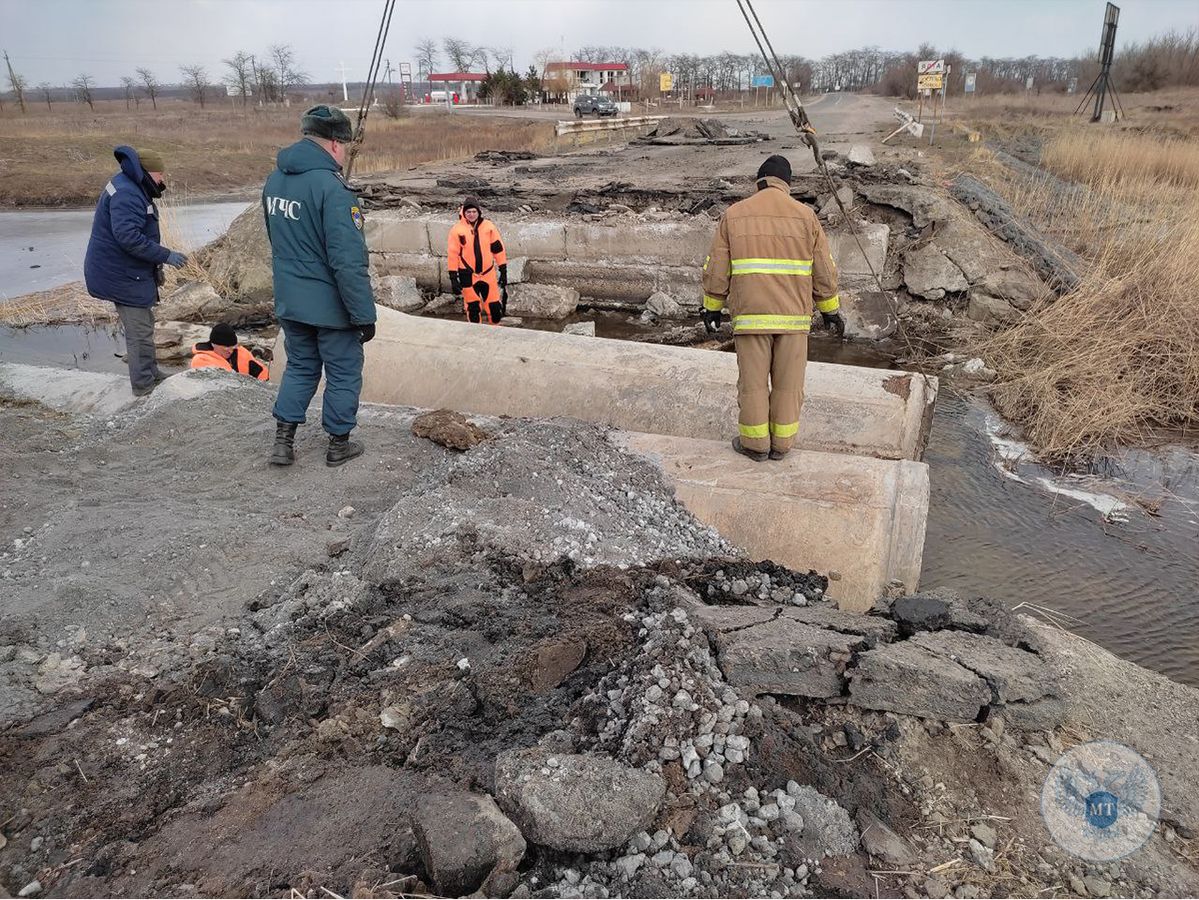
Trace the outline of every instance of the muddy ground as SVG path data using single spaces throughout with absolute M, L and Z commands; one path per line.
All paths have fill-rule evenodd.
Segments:
M 272 471 L 262 461 L 272 430 L 269 388 L 217 372 L 178 376 L 196 398 L 168 381 L 151 400 L 107 421 L 68 418 L 34 407 L 0 406 L 0 528 L 5 615 L 0 643 L 0 891 L 33 895 L 388 896 L 434 891 L 422 801 L 497 793 L 496 758 L 513 749 L 553 756 L 587 751 L 662 777 L 668 792 L 645 832 L 612 850 L 564 851 L 531 842 L 520 864 L 489 887 L 516 896 L 944 895 L 1195 894 L 1196 694 L 1063 633 L 1029 625 L 1069 700 L 1068 725 L 1051 733 L 1023 733 L 998 721 L 956 725 L 834 704 L 742 695 L 725 680 L 707 641 L 680 604 L 746 602 L 736 583 L 763 578 L 795 602 L 820 604 L 822 576 L 750 564 L 677 505 L 651 466 L 616 449 L 600 428 L 565 422 L 476 419 L 487 438 L 463 453 L 413 435 L 411 411 L 367 407 L 362 419 L 368 455 L 338 470 L 323 466 L 318 428 L 302 428 L 296 468 Z M 1162 782 L 1167 822 L 1138 854 L 1116 864 L 1086 865 L 1052 845 L 1038 812 L 1041 782 L 1060 750 L 1096 735 L 1124 741 L 1149 756 Z M 728 835 L 721 810 L 750 796 L 811 803 L 807 785 L 837 802 L 826 822 L 808 806 L 802 832 L 770 827 L 748 847 Z M 729 753 L 722 775 L 690 780 L 665 749 L 700 738 L 714 721 L 745 740 L 744 760 Z M 660 682 L 689 691 L 697 703 L 651 716 L 643 699 Z M 979 823 L 993 827 L 993 859 L 966 846 Z

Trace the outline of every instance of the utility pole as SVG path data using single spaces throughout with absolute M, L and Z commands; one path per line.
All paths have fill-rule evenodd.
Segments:
M 14 72 L 6 50 L 4 50 L 4 57 L 7 67 L 11 86 L 12 86 L 17 99 L 22 114 L 26 112 L 23 93 L 23 89 L 18 85 L 17 78 Z
M 344 63 L 344 62 L 339 63 L 338 71 L 340 71 L 343 88 L 343 102 L 348 102 L 348 89 L 346 79 L 348 70 Z

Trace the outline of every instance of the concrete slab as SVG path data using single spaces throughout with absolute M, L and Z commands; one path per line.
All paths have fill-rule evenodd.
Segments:
M 371 251 L 371 270 L 380 275 L 397 275 L 414 277 L 419 288 L 436 293 L 449 290 L 450 286 L 445 270 L 446 265 L 444 257 L 438 257 L 428 254 L 406 253 L 376 253 Z
M 509 328 L 501 329 L 406 315 L 381 308 L 377 338 L 367 346 L 363 401 L 433 408 L 446 407 L 477 414 L 548 417 L 569 416 L 634 431 L 722 441 L 735 433 L 737 366 L 733 354 L 598 338 L 586 341 L 555 333 Z M 937 388 L 936 380 L 894 371 L 811 363 L 797 444 L 804 449 L 896 459 L 918 459 L 922 454 Z M 276 361 L 284 352 L 281 340 L 276 343 Z M 272 365 L 273 378 L 282 374 L 282 365 Z
M 61 412 L 80 414 L 111 415 L 131 405 L 135 400 L 127 376 L 18 364 L 0 364 L 0 395 L 24 402 L 35 402 Z
M 758 560 L 769 559 L 802 571 L 812 568 L 831 577 L 827 595 L 843 610 L 867 611 L 882 594 L 889 581 L 898 580 L 911 590 L 917 584 L 922 560 L 928 502 L 928 472 L 925 464 L 904 460 L 894 461 L 806 451 L 791 452 L 784 460 L 758 464 L 734 453 L 725 442 L 624 432 L 613 436 L 624 448 L 657 462 L 686 509 Z M 804 617 L 803 609 L 785 612 L 787 622 Z M 870 638 L 877 640 L 892 632 L 885 626 Z M 832 620 L 812 625 L 839 627 Z
M 599 260 L 640 261 L 670 266 L 702 266 L 715 232 L 715 224 L 706 220 L 699 223 L 679 222 L 622 223 L 615 225 L 570 222 L 565 225 L 566 253 L 568 259 L 595 261 Z
M 565 226 L 561 221 L 526 221 L 522 222 L 497 222 L 509 256 L 561 260 L 566 258 Z M 442 259 L 446 258 L 448 234 L 457 217 L 438 216 L 424 220 L 427 224 L 427 249 L 420 246 L 418 233 L 378 226 L 377 239 L 372 239 L 368 233 L 368 246 L 372 252 L 417 253 L 429 252 Z M 374 213 L 375 219 L 400 218 L 395 213 Z
M 730 632 L 717 633 L 715 637 L 718 663 L 729 683 L 753 695 L 766 693 L 819 698 L 840 697 L 844 686 L 844 671 L 854 652 L 861 642 L 860 638 L 788 620 L 779 620 Z
M 992 697 L 990 688 L 984 680 L 962 666 L 907 640 L 861 653 L 850 676 L 850 702 L 860 707 L 953 722 L 974 722 Z
M 421 254 L 430 254 L 430 242 L 427 219 L 421 218 L 401 217 L 381 211 L 368 214 L 365 219 L 365 234 L 368 247 L 374 250 Z M 445 251 L 445 240 L 448 234 L 448 228 L 441 238 L 442 256 Z
M 552 260 L 530 260 L 526 269 L 526 279 L 532 282 L 573 288 L 590 297 L 638 302 L 642 302 L 655 292 L 658 273 L 653 265 L 613 265 L 606 263 Z
M 864 256 L 851 232 L 831 230 L 827 232 L 831 251 L 839 273 L 843 275 L 870 275 L 870 265 L 881 276 L 885 265 L 889 236 L 889 226 L 881 223 L 860 223 L 858 229 L 862 244 L 866 252 Z

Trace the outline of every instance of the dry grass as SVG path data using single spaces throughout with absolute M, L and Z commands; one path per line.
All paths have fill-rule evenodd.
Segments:
M 95 324 L 112 321 L 116 318 L 113 304 L 91 298 L 81 282 L 72 282 L 53 289 L 29 294 L 9 300 L 0 302 L 0 325 L 14 328 L 50 324 Z
M 1156 135 L 1074 128 L 1062 130 L 1045 143 L 1042 155 L 1046 169 L 1084 185 L 1085 189 L 1012 173 L 988 179 L 1024 216 L 1083 255 L 1091 265 L 1077 291 L 1034 310 L 1022 323 L 990 339 L 982 351 L 1002 375 L 993 393 L 1002 413 L 1025 426 L 1029 439 L 1045 453 L 1059 459 L 1084 457 L 1118 444 L 1148 444 L 1160 438 L 1162 429 L 1199 429 L 1199 193 L 1199 145 L 1190 141 L 1163 141 Z
M 70 107 L 48 113 L 43 106 L 24 117 L 7 105 L 0 117 L 0 206 L 90 205 L 114 169 L 113 147 L 122 144 L 154 147 L 166 156 L 170 192 L 200 197 L 256 191 L 273 168 L 276 151 L 297 139 L 300 108 L 243 111 L 226 107 L 201 110 L 181 101 L 162 102 L 158 111 L 127 112 L 122 104 L 97 104 L 96 114 Z M 541 150 L 552 142 L 552 124 L 548 122 L 426 111 L 398 119 L 388 119 L 376 112 L 369 118 L 365 146 L 356 163 L 356 172 L 368 173 L 397 170 L 431 161 L 466 158 L 483 149 Z

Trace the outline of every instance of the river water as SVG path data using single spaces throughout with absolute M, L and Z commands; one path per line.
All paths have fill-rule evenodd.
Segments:
M 925 459 L 930 468 L 930 503 L 921 588 L 949 587 L 967 594 L 988 595 L 1012 607 L 1022 603 L 1115 653 L 1188 684 L 1199 686 L 1199 458 L 1184 449 L 1128 453 L 1108 461 L 1108 482 L 1060 476 L 1041 465 L 1022 446 L 1006 437 L 1000 420 L 981 397 L 959 393 L 943 383 Z M 123 373 L 123 342 L 115 326 L 0 329 L 0 362 L 23 362 Z M 891 368 L 891 358 L 869 345 L 841 345 L 813 338 L 812 359 L 882 368 Z M 629 315 L 603 312 L 575 318 L 597 318 L 599 335 L 630 336 Z M 1134 498 L 1144 499 L 1154 512 L 1148 514 Z M 218 213 L 232 218 L 244 206 Z M 529 326 L 562 327 L 529 321 Z
M 82 279 L 83 262 L 93 217 L 93 209 L 81 210 L 36 210 L 0 211 L 0 301 Z M 223 233 L 232 220 L 249 205 L 245 201 L 186 204 L 161 203 L 163 226 L 174 248 L 189 253 Z

